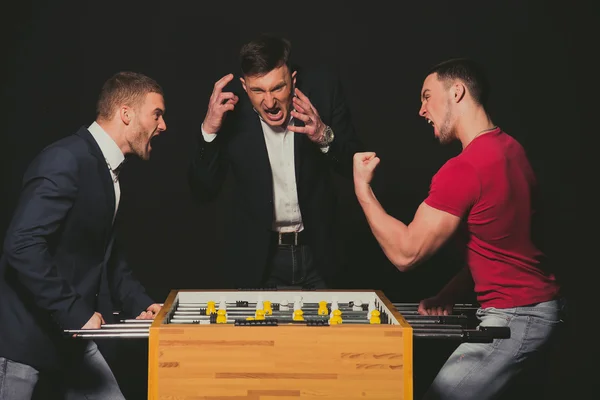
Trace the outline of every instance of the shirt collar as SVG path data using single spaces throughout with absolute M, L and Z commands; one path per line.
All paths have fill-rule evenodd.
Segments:
M 109 168 L 114 172 L 124 160 L 124 156 L 122 152 L 115 142 L 97 122 L 93 122 L 88 129 L 98 144 Z

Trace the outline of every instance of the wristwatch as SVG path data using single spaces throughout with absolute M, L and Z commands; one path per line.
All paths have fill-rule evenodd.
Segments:
M 329 146 L 334 139 L 334 133 L 330 126 L 325 125 L 325 128 L 323 133 L 319 141 L 319 146 L 321 147 L 325 147 Z

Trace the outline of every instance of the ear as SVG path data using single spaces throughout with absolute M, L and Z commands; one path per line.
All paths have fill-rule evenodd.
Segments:
M 129 125 L 133 117 L 133 114 L 132 116 L 133 111 L 130 107 L 126 106 L 122 106 L 119 110 L 119 114 L 122 122 L 126 125 Z
M 242 77 L 239 78 L 243 88 L 246 93 L 248 93 L 248 91 L 246 85 L 245 79 Z
M 452 88 L 452 97 L 454 102 L 457 103 L 461 101 L 462 101 L 466 94 L 466 88 L 464 84 L 459 81 L 455 83 L 454 84 Z

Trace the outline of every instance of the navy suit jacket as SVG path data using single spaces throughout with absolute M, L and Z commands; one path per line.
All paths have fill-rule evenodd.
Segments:
M 233 173 L 235 183 L 233 206 L 226 235 L 224 263 L 225 274 L 230 277 L 232 287 L 258 288 L 263 278 L 267 261 L 274 215 L 272 171 L 259 117 L 236 79 L 226 91 L 237 92 L 240 99 L 234 111 L 227 114 L 223 125 L 213 142 L 206 142 L 200 132 L 189 171 L 189 179 L 193 196 L 200 202 L 212 201 L 218 194 L 229 170 Z M 317 110 L 324 123 L 332 127 L 335 137 L 327 153 L 323 153 L 305 134 L 294 133 L 295 169 L 298 198 L 306 236 L 313 253 L 314 264 L 330 287 L 335 287 L 334 282 L 341 266 L 335 253 L 336 241 L 335 233 L 336 201 L 335 185 L 331 174 L 332 170 L 348 178 L 352 178 L 353 158 L 354 153 L 362 150 L 362 144 L 355 131 L 340 81 L 327 68 L 316 68 L 309 70 L 298 70 L 297 86 L 306 95 Z
M 113 182 L 104 157 L 97 143 L 86 128 L 82 127 L 78 132 L 48 146 L 31 163 L 24 176 L 22 192 L 6 235 L 3 254 L 0 260 L 0 356 L 41 369 L 60 368 L 67 355 L 77 354 L 84 341 L 65 337 L 63 329 L 81 329 L 96 311 L 100 312 L 108 323 L 112 317 L 113 308 L 118 307 L 132 315 L 136 315 L 153 303 L 140 283 L 133 276 L 115 242 L 113 226 L 115 199 Z

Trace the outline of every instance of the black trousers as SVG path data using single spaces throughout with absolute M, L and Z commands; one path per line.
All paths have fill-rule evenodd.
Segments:
M 321 276 L 314 266 L 313 254 L 309 246 L 305 244 L 279 244 L 277 240 L 277 235 L 274 235 L 274 239 L 271 244 L 270 248 L 265 277 L 263 280 L 263 286 L 268 287 L 295 287 L 302 288 L 323 289 L 327 288 L 325 283 Z

